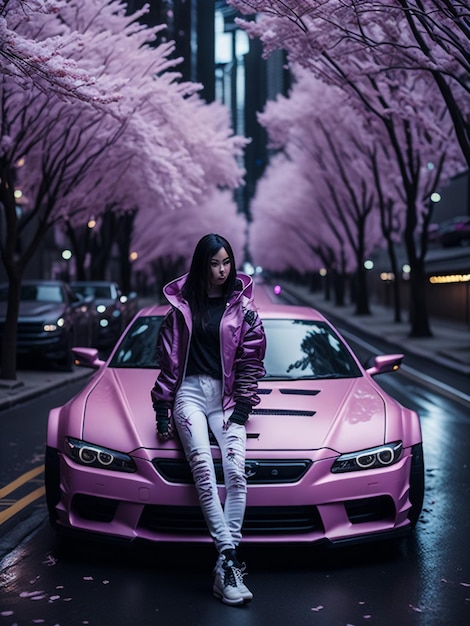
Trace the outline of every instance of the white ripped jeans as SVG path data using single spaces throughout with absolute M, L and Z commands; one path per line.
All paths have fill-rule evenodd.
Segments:
M 176 395 L 173 413 L 173 420 L 190 466 L 204 517 L 218 552 L 230 548 L 236 548 L 240 542 L 242 525 L 245 512 L 247 484 L 245 469 L 246 435 L 245 426 L 230 422 L 228 428 L 224 427 L 231 412 L 225 413 L 222 407 L 222 382 L 204 375 L 186 377 Z M 220 447 L 226 495 L 224 505 L 219 495 L 209 440 L 209 426 Z

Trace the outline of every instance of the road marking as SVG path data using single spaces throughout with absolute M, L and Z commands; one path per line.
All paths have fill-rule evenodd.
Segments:
M 45 495 L 45 487 L 41 486 L 26 496 L 17 501 L 11 506 L 4 511 L 0 513 L 0 525 L 7 521 L 9 519 L 24 508 L 36 500 Z
M 45 495 L 45 487 L 42 485 L 30 493 L 18 500 L 10 498 L 6 499 L 6 497 L 39 475 L 44 472 L 44 464 L 25 473 L 4 487 L 0 489 L 0 506 L 7 506 L 6 509 L 0 512 L 0 525 L 8 520 L 31 503 Z
M 0 489 L 0 499 L 11 493 L 24 484 L 33 478 L 44 472 L 44 465 L 41 465 L 27 472 L 4 487 Z

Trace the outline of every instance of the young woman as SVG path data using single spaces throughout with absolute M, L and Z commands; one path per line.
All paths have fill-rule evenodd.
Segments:
M 245 471 L 246 437 L 245 425 L 251 410 L 259 401 L 257 394 L 258 381 L 265 373 L 263 363 L 266 345 L 264 330 L 252 300 L 253 284 L 249 276 L 237 272 L 231 246 L 226 239 L 216 234 L 208 234 L 199 241 L 194 251 L 189 273 L 166 285 L 163 291 L 171 306 L 171 310 L 163 322 L 158 341 L 160 372 L 151 393 L 157 421 L 157 435 L 163 440 L 173 437 L 173 424 L 176 429 L 192 472 L 202 511 L 219 556 L 214 571 L 213 594 L 227 604 L 238 605 L 249 601 L 254 597 L 243 582 L 244 564 L 240 563 L 236 551 L 242 536 L 242 525 L 245 511 L 247 485 Z M 209 428 L 220 446 L 226 496 L 224 503 L 220 501 L 209 440 Z

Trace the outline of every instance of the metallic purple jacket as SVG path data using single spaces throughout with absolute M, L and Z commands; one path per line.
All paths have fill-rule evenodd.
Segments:
M 257 393 L 259 379 L 263 377 L 265 373 L 263 362 L 266 348 L 266 340 L 263 326 L 253 302 L 253 281 L 247 274 L 237 273 L 237 285 L 228 302 L 220 323 L 221 360 L 223 375 L 223 408 L 227 410 L 233 407 L 238 400 L 247 403 L 254 407 L 260 402 Z M 192 315 L 188 304 L 183 298 L 181 293 L 187 274 L 165 285 L 163 292 L 171 305 L 171 309 L 163 321 L 159 336 L 158 349 L 160 372 L 151 393 L 154 408 L 172 409 L 176 393 L 184 377 L 187 363 L 192 329 Z

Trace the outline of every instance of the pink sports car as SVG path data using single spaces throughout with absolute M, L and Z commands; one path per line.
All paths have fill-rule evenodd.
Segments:
M 311 308 L 263 303 L 260 309 L 267 337 L 266 376 L 259 384 L 260 403 L 254 410 L 247 425 L 247 461 L 248 491 L 244 533 L 244 542 L 329 542 L 337 544 L 402 536 L 415 526 L 421 511 L 424 488 L 424 468 L 419 415 L 399 404 L 374 381 L 373 376 L 398 369 L 404 355 L 379 355 L 370 369 L 364 368 L 339 333 L 321 314 Z M 106 362 L 100 361 L 96 349 L 74 348 L 77 364 L 97 369 L 84 389 L 64 406 L 52 410 L 49 417 L 46 456 L 46 495 L 51 523 L 58 532 L 77 531 L 128 540 L 142 539 L 157 542 L 211 542 L 202 517 L 191 475 L 177 438 L 163 443 L 157 439 L 150 393 L 158 371 L 156 352 L 157 336 L 166 308 L 156 306 L 141 310 L 130 324 Z M 213 454 L 216 471 L 222 473 L 218 447 L 214 443 Z

